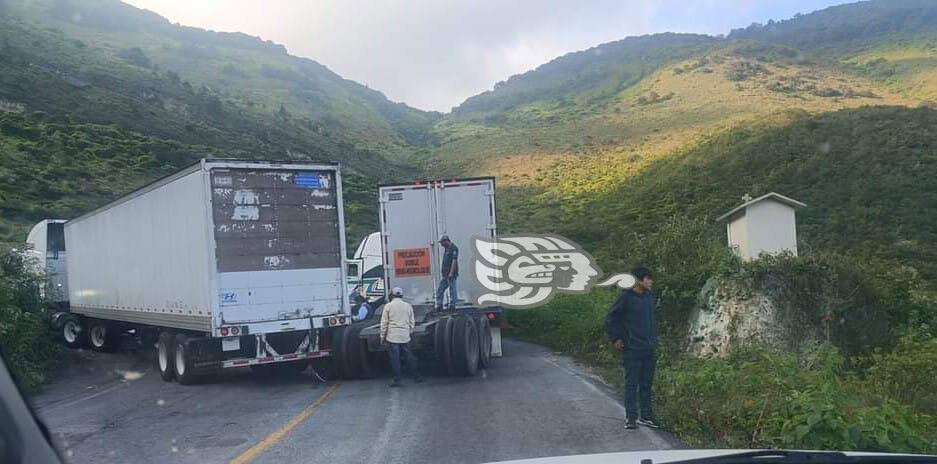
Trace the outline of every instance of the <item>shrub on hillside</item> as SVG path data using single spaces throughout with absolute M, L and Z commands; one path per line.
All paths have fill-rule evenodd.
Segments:
M 937 338 L 928 338 L 919 340 L 909 336 L 902 339 L 894 351 L 885 353 L 876 353 L 866 360 L 869 364 L 862 373 L 863 380 L 876 391 L 894 398 L 904 404 L 911 406 L 916 410 L 933 415 L 937 415 Z
M 843 359 L 836 348 L 825 344 L 796 353 L 775 354 L 754 350 L 738 352 L 726 359 L 710 360 L 683 359 L 661 369 L 656 387 L 659 411 L 673 430 L 693 446 L 721 446 L 731 448 L 777 448 L 920 452 L 933 452 L 937 447 L 934 441 L 937 424 L 933 417 L 921 414 L 889 397 L 873 393 L 867 385 L 843 374 Z
M 27 260 L 21 253 L 3 250 L 0 254 L 0 352 L 7 367 L 20 387 L 28 391 L 33 390 L 45 379 L 46 372 L 52 367 L 57 357 L 59 348 L 49 322 L 48 308 L 40 295 L 41 278 L 31 270 Z
M 787 254 L 763 256 L 757 260 L 746 263 L 725 277 L 766 292 L 779 304 L 779 309 L 788 312 L 783 318 L 808 328 L 820 328 L 827 340 L 848 355 L 867 352 L 877 348 L 891 347 L 896 342 L 900 328 L 907 324 L 912 314 L 922 309 L 913 296 L 919 282 L 915 275 L 902 268 L 871 260 L 859 260 L 846 256 L 831 254 L 814 254 L 798 257 Z

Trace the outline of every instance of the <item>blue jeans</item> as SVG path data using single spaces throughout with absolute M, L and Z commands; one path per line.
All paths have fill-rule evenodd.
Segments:
M 640 392 L 641 417 L 648 419 L 654 419 L 652 400 L 652 386 L 656 368 L 656 352 L 648 350 L 640 351 L 626 351 L 623 355 L 623 363 L 625 370 L 625 384 L 624 399 L 626 412 L 628 420 L 634 420 L 638 418 L 638 397 Z
M 440 280 L 436 294 L 436 307 L 442 307 L 446 290 L 449 289 L 449 306 L 454 308 L 458 301 L 457 276 L 455 277 L 447 278 L 445 277 Z
M 415 379 L 420 379 L 416 359 L 409 347 L 409 343 L 389 343 L 388 351 L 395 384 L 401 382 L 401 351 L 403 351 L 406 358 L 408 367 Z

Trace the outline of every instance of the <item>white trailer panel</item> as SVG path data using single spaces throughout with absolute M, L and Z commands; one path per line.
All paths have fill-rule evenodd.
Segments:
M 384 240 L 384 267 L 387 280 L 386 288 L 401 287 L 408 300 L 416 304 L 435 304 L 435 288 L 441 278 L 442 248 L 437 239 L 445 233 L 460 249 L 458 286 L 460 303 L 473 304 L 485 290 L 474 280 L 470 263 L 474 262 L 476 253 L 471 244 L 472 237 L 494 238 L 496 234 L 495 201 L 495 180 L 489 177 L 446 181 L 435 181 L 418 184 L 381 186 L 379 190 L 381 229 Z
M 66 246 L 69 250 L 69 281 L 72 312 L 98 318 L 201 331 L 216 335 L 222 325 L 259 324 L 250 333 L 289 330 L 310 326 L 309 317 L 349 313 L 345 302 L 344 235 L 340 178 L 337 166 L 269 163 L 265 162 L 204 161 L 196 165 L 141 189 L 113 203 L 66 224 Z

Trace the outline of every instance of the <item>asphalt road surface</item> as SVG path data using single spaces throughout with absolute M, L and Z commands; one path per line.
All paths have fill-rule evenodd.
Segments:
M 389 389 L 387 377 L 367 381 L 321 382 L 309 372 L 285 378 L 261 378 L 246 370 L 228 371 L 203 384 L 185 386 L 161 381 L 156 371 L 151 350 L 127 350 L 114 354 L 68 350 L 66 364 L 52 383 L 31 401 L 67 461 L 73 463 L 290 463 L 294 462 L 345 463 L 475 463 L 548 456 L 636 450 L 667 449 L 681 446 L 668 433 L 642 428 L 632 432 L 623 430 L 624 411 L 619 399 L 568 359 L 538 346 L 506 339 L 503 358 L 494 359 L 491 368 L 473 378 L 428 377 L 421 385 L 407 380 L 403 388 Z

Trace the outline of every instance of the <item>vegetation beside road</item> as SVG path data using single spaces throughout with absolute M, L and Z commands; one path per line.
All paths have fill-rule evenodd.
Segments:
M 46 378 L 48 371 L 55 365 L 60 346 L 49 323 L 49 309 L 40 294 L 42 279 L 31 270 L 28 261 L 21 253 L 0 249 L 0 350 L 9 370 L 19 386 L 28 392 L 34 391 Z
M 701 233 L 705 223 L 675 219 L 652 234 L 636 238 L 635 262 L 656 269 L 655 290 L 660 299 L 659 315 L 661 342 L 655 391 L 658 411 L 666 426 L 693 447 L 826 449 L 937 452 L 937 349 L 937 303 L 919 278 L 887 263 L 862 261 L 846 256 L 819 253 L 797 258 L 783 255 L 744 264 L 730 256 L 722 243 Z M 725 359 L 697 359 L 686 354 L 687 318 L 708 275 L 740 285 L 760 287 L 766 278 L 790 291 L 783 293 L 785 307 L 796 312 L 827 336 L 818 342 L 804 343 L 790 352 L 771 351 L 755 345 L 739 346 Z M 610 290 L 598 290 L 589 295 L 561 296 L 543 308 L 509 312 L 514 335 L 574 355 L 593 368 L 610 384 L 622 387 L 623 375 L 618 356 L 607 343 L 603 320 L 616 294 Z

